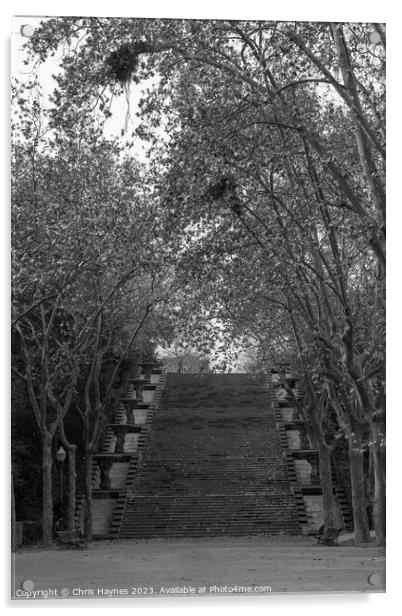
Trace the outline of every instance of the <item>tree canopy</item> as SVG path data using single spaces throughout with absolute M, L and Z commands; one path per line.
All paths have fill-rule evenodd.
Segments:
M 385 29 L 382 24 L 211 20 L 177 20 L 67 17 L 44 20 L 26 46 L 31 59 L 45 62 L 62 48 L 61 68 L 44 109 L 19 85 L 15 92 L 18 114 L 14 152 L 14 263 L 15 327 L 20 337 L 41 342 L 36 331 L 37 307 L 42 310 L 42 332 L 48 331 L 56 302 L 67 318 L 52 321 L 52 326 L 73 329 L 80 342 L 90 329 L 99 343 L 99 314 L 104 318 L 115 349 L 133 319 L 147 306 L 158 304 L 154 317 L 168 320 L 168 329 L 204 355 L 232 354 L 234 339 L 238 348 L 253 344 L 268 368 L 278 361 L 292 362 L 302 376 L 323 458 L 328 447 L 323 430 L 325 412 L 332 411 L 350 444 L 351 457 L 370 447 L 376 464 L 377 506 L 381 509 L 385 421 Z M 142 89 L 131 138 L 135 146 L 146 142 L 147 162 L 141 165 L 126 153 L 120 141 L 106 139 L 103 132 L 115 97 L 129 94 L 133 88 Z M 67 351 L 70 332 L 55 341 L 55 362 Z M 379 512 L 377 534 L 383 536 L 383 519 Z

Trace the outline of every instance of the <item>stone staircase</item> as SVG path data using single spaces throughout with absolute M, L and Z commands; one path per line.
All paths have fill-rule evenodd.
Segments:
M 298 410 L 283 386 L 284 382 L 292 389 L 294 396 L 298 402 L 302 404 L 303 394 L 298 377 L 293 371 L 287 371 L 280 378 L 279 373 L 272 372 L 269 387 L 269 396 L 286 462 L 289 481 L 297 504 L 299 519 L 303 534 L 316 534 L 323 523 L 322 494 L 319 473 L 319 463 L 318 452 L 310 441 L 303 418 L 299 415 Z M 337 481 L 336 475 L 333 471 L 332 476 L 335 494 L 342 514 L 344 526 L 347 530 L 353 527 L 353 519 L 344 489 Z
M 93 490 L 92 499 L 93 534 L 94 538 L 116 538 L 124 510 L 134 478 L 139 457 L 144 444 L 145 435 L 148 429 L 163 386 L 165 376 L 160 366 L 150 363 L 143 363 L 139 367 L 134 377 L 129 379 L 124 392 L 116 392 L 117 404 L 111 422 L 105 426 L 98 450 L 94 457 L 92 479 Z M 76 505 L 76 528 L 83 530 L 84 518 L 84 494 L 78 494 Z
M 111 422 L 106 426 L 93 465 L 93 534 L 95 538 L 107 538 L 279 534 L 315 534 L 322 523 L 322 499 L 318 468 L 318 453 L 309 440 L 303 421 L 282 385 L 284 377 L 298 401 L 302 402 L 303 394 L 297 377 L 292 373 L 282 375 L 272 374 L 270 380 L 245 374 L 201 375 L 185 375 L 169 374 L 167 379 L 161 367 L 155 364 L 141 364 L 122 392 L 114 392 L 117 402 Z M 333 473 L 334 490 L 342 512 L 345 528 L 352 528 L 352 516 L 345 492 Z M 84 499 L 80 493 L 77 497 L 76 527 L 83 529 Z
M 301 534 L 296 500 L 288 481 L 286 460 L 283 453 L 274 413 L 268 402 L 268 392 L 263 378 L 241 374 L 205 375 L 185 375 L 169 374 L 160 406 L 154 416 L 132 486 L 132 496 L 127 499 L 120 528 L 115 535 L 120 538 L 145 537 L 280 534 Z

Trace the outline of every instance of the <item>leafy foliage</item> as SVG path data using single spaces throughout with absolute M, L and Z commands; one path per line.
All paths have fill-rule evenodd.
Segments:
M 29 96 L 18 90 L 21 140 L 15 150 L 15 288 L 21 315 L 41 301 L 49 290 L 69 289 L 63 312 L 81 317 L 84 307 L 102 306 L 102 318 L 111 339 L 118 341 L 130 317 L 124 293 L 141 298 L 151 289 L 175 289 L 174 295 L 166 293 L 155 314 L 168 322 L 170 342 L 186 340 L 193 350 L 225 363 L 249 344 L 258 348 L 259 366 L 291 361 L 304 379 L 312 421 L 324 448 L 330 446 L 323 432 L 332 416 L 348 440 L 381 456 L 385 432 L 385 32 L 382 25 L 254 21 L 221 21 L 58 18 L 45 21 L 27 46 L 41 60 L 63 48 L 62 63 L 44 124 L 36 101 L 27 112 Z M 110 102 L 133 78 L 137 84 L 155 76 L 152 87 L 143 92 L 139 103 L 136 136 L 147 141 L 148 161 L 146 172 L 123 154 L 118 143 L 105 140 L 100 129 L 110 113 Z M 102 301 L 123 278 L 112 303 Z M 41 133 L 49 128 L 46 147 L 38 148 Z M 375 27 L 381 44 L 373 45 L 370 32 Z M 77 317 L 59 320 L 70 330 Z M 155 327 L 155 342 L 163 334 Z

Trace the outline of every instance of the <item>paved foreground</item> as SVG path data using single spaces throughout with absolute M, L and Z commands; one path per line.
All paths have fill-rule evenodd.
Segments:
M 325 547 L 317 545 L 312 538 L 274 537 L 130 540 L 96 542 L 86 549 L 25 550 L 16 554 L 13 563 L 15 586 L 13 596 L 18 599 L 105 597 L 111 596 L 125 598 L 154 595 L 158 597 L 207 594 L 215 595 L 311 592 L 382 592 L 384 588 L 384 550 L 371 545 L 359 547 Z

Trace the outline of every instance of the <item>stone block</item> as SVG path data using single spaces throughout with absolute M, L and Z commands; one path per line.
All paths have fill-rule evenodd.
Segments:
M 296 469 L 296 473 L 298 482 L 303 485 L 311 485 L 311 476 L 312 466 L 307 460 L 303 459 L 298 459 L 293 461 Z
M 146 421 L 148 410 L 146 409 L 134 409 L 134 413 L 135 423 L 137 425 L 144 425 Z
M 308 527 L 310 532 L 318 531 L 318 530 L 323 523 L 322 495 L 303 495 L 306 510 L 307 520 Z
M 140 434 L 132 432 L 133 433 L 130 433 L 126 434 L 124 445 L 124 452 L 130 453 L 134 453 L 137 451 Z
M 298 430 L 286 430 L 286 434 L 288 443 L 288 447 L 291 449 L 297 450 L 301 448 L 301 444 L 300 431 Z

